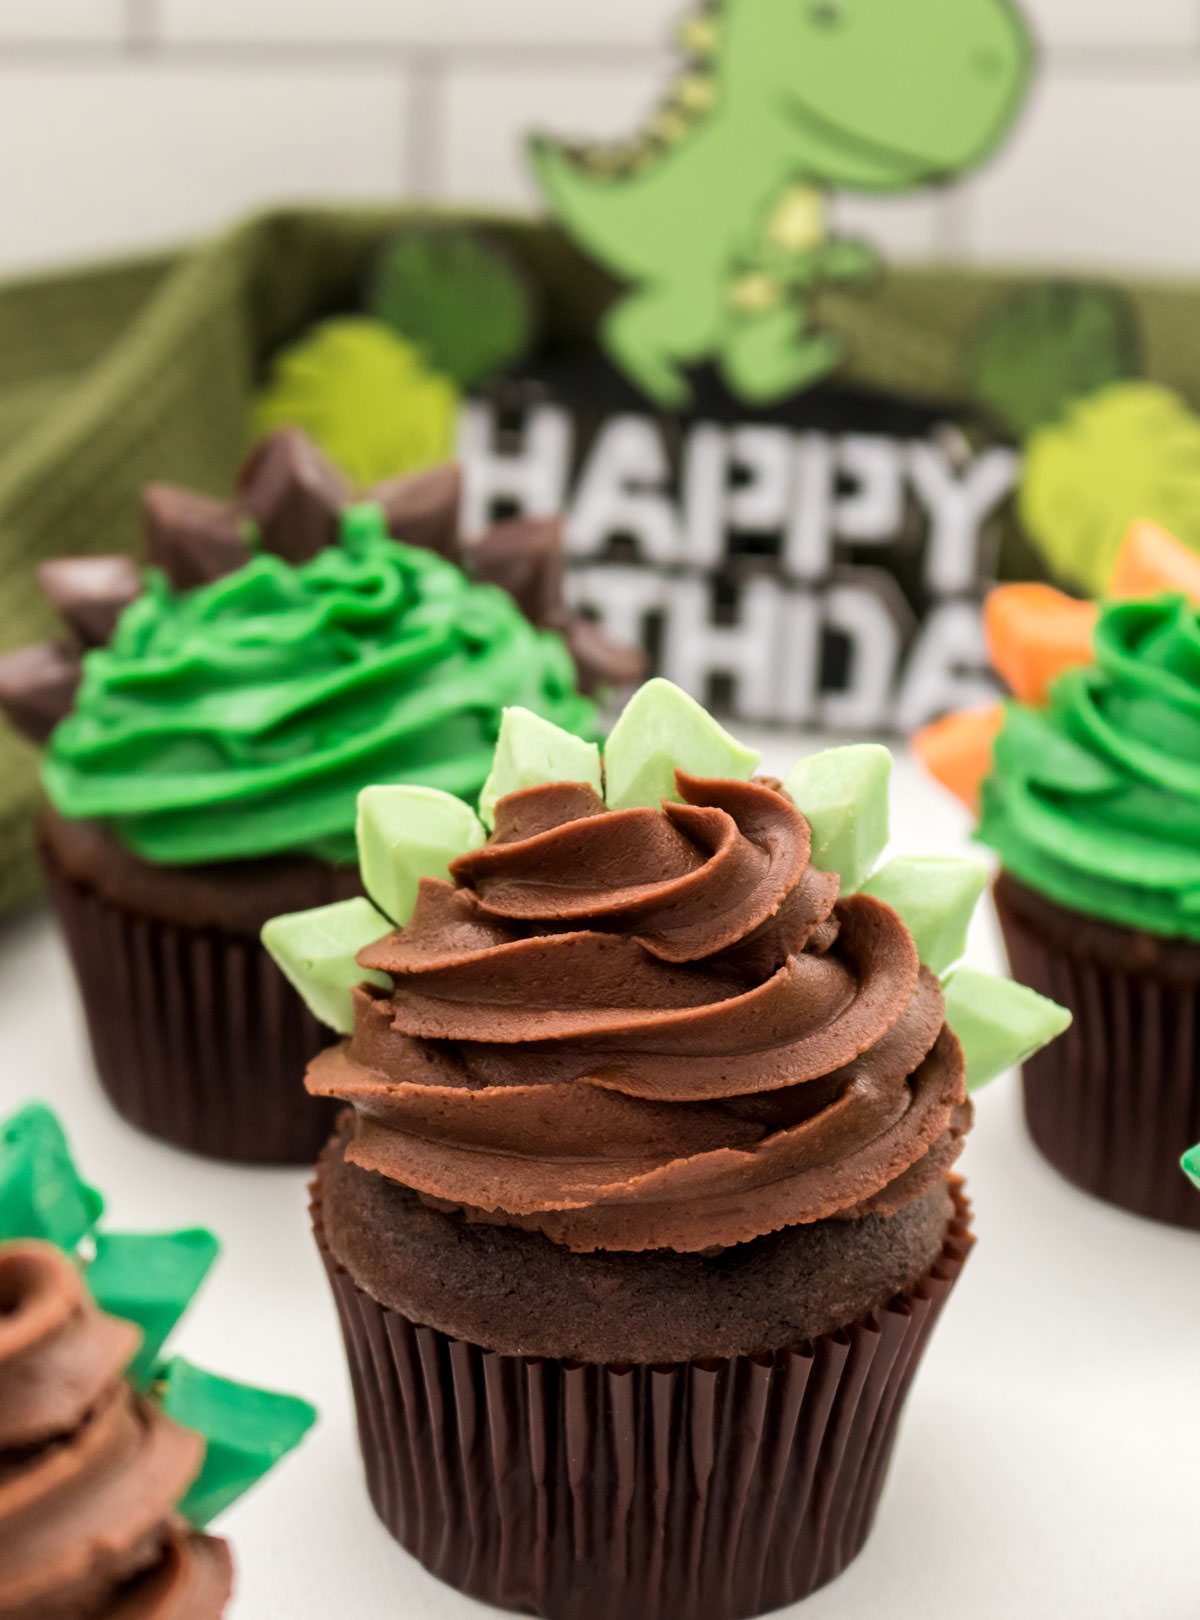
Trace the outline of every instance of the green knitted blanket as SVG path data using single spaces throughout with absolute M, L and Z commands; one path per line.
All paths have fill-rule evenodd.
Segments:
M 52 634 L 57 629 L 34 581 L 36 563 L 53 555 L 137 550 L 138 491 L 148 481 L 168 481 L 225 494 L 249 444 L 251 394 L 272 351 L 321 315 L 357 307 L 365 261 L 380 237 L 408 217 L 398 210 L 285 212 L 258 217 L 185 252 L 0 286 L 0 652 Z M 897 271 L 870 297 L 826 296 L 821 318 L 851 341 L 850 379 L 941 402 L 961 395 L 961 339 L 981 313 L 1021 278 L 994 274 Z M 552 228 L 528 221 L 481 217 L 472 221 L 499 232 L 542 287 L 547 334 L 559 342 L 586 341 L 612 289 Z M 1138 306 L 1148 374 L 1196 399 L 1200 396 L 1200 290 L 1155 285 L 1130 289 Z M 38 888 L 31 829 L 38 798 L 35 752 L 5 728 L 0 733 L 0 910 L 27 898 Z

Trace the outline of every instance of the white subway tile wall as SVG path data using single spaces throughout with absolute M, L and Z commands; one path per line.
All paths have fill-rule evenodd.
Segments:
M 435 197 L 529 208 L 537 202 L 523 166 L 521 136 L 538 127 L 584 137 L 620 137 L 636 126 L 670 71 L 666 42 L 683 0 L 0 0 L 0 273 L 154 245 L 210 229 L 247 209 L 278 200 Z M 907 199 L 838 198 L 837 219 L 899 258 L 1081 265 L 1200 275 L 1200 0 L 1021 0 L 1044 46 L 1039 86 L 1007 148 L 986 171 L 955 190 Z
M 0 53 L 7 41 L 52 41 L 59 44 L 104 42 L 121 43 L 127 38 L 130 25 L 130 9 L 127 0 L 0 0 Z
M 404 75 L 363 65 L 317 70 L 311 64 L 291 69 L 257 63 L 214 65 L 130 58 L 126 61 L 21 65 L 0 59 L 0 196 L 5 200 L 0 231 L 0 261 L 26 265 L 103 255 L 119 247 L 161 246 L 192 233 L 218 228 L 240 213 L 268 204 L 338 196 L 363 200 L 400 192 L 407 172 Z

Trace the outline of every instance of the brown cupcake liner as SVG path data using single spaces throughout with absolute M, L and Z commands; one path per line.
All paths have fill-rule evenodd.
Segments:
M 306 1095 L 303 1078 L 307 1062 L 335 1037 L 315 1019 L 255 938 L 217 929 L 173 925 L 100 897 L 92 887 L 66 874 L 43 843 L 41 851 L 50 895 L 65 935 L 84 1006 L 94 1061 L 104 1091 L 120 1115 L 139 1129 L 188 1151 L 224 1160 L 257 1164 L 311 1164 L 328 1138 L 338 1107 Z
M 1178 950 L 1168 962 L 1147 963 L 1146 938 L 1126 929 L 1130 946 L 1123 963 L 1112 944 L 1120 934 L 1034 896 L 1003 875 L 996 885 L 996 903 L 1014 978 L 1071 1009 L 1075 1021 L 1065 1035 L 1024 1064 L 1024 1108 L 1029 1131 L 1041 1154 L 1076 1186 L 1130 1212 L 1200 1231 L 1200 1197 L 1180 1170 L 1180 1156 L 1200 1138 L 1200 950 L 1196 954 L 1196 978 L 1180 971 Z
M 904 1401 L 926 1343 L 973 1242 L 961 1183 L 953 1181 L 956 1209 L 942 1254 L 922 1282 L 866 1321 L 803 1346 L 767 1355 L 656 1366 L 605 1366 L 498 1355 L 417 1324 L 360 1290 L 324 1241 L 318 1182 L 312 1212 L 316 1238 L 331 1283 L 348 1356 L 369 1495 L 384 1526 L 431 1572 L 465 1593 L 501 1608 L 563 1620 L 738 1620 L 792 1603 L 837 1577 L 859 1553 L 872 1526 Z

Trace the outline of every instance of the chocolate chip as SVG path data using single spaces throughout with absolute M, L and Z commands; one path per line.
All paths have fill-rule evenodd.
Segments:
M 103 645 L 111 638 L 122 610 L 142 593 L 143 587 L 140 572 L 134 560 L 122 554 L 90 557 L 68 557 L 45 562 L 38 567 L 37 576 L 43 592 L 85 648 Z
M 383 508 L 389 533 L 400 542 L 432 550 L 457 564 L 461 561 L 459 522 L 463 475 L 458 464 L 447 464 L 416 475 L 388 480 L 371 489 L 366 498 L 377 502 Z
M 0 706 L 18 731 L 36 743 L 44 743 L 60 720 L 70 712 L 82 675 L 81 663 L 77 654 L 57 643 L 47 642 L 20 649 L 0 659 Z
M 167 485 L 150 485 L 142 491 L 142 517 L 149 563 L 162 569 L 174 589 L 185 590 L 208 584 L 237 570 L 249 560 L 250 550 L 244 531 L 244 525 L 233 506 L 185 489 Z
M 350 490 L 335 467 L 306 435 L 295 429 L 281 429 L 269 436 L 252 455 L 239 477 L 237 504 L 256 523 L 264 549 L 297 566 L 308 561 L 338 540 L 341 512 L 350 501 Z

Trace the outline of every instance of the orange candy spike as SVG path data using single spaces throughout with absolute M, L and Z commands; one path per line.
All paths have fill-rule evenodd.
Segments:
M 1045 584 L 1019 584 L 997 587 L 989 595 L 985 609 L 985 628 L 993 666 L 1019 701 L 1041 706 L 1047 702 L 1049 689 L 1055 678 L 1066 669 L 1093 662 L 1093 633 L 1099 611 L 1095 604 L 1076 600 Z
M 912 738 L 912 747 L 917 757 L 929 772 L 974 813 L 978 813 L 982 783 L 991 770 L 995 738 L 1003 727 L 1004 705 L 997 704 L 953 714 L 924 728 Z
M 1166 530 L 1149 521 L 1138 521 L 1131 526 L 1122 545 L 1109 587 L 1109 595 L 1114 598 L 1124 598 L 1152 596 L 1164 591 L 1181 592 L 1194 602 L 1200 603 L 1200 557 Z

